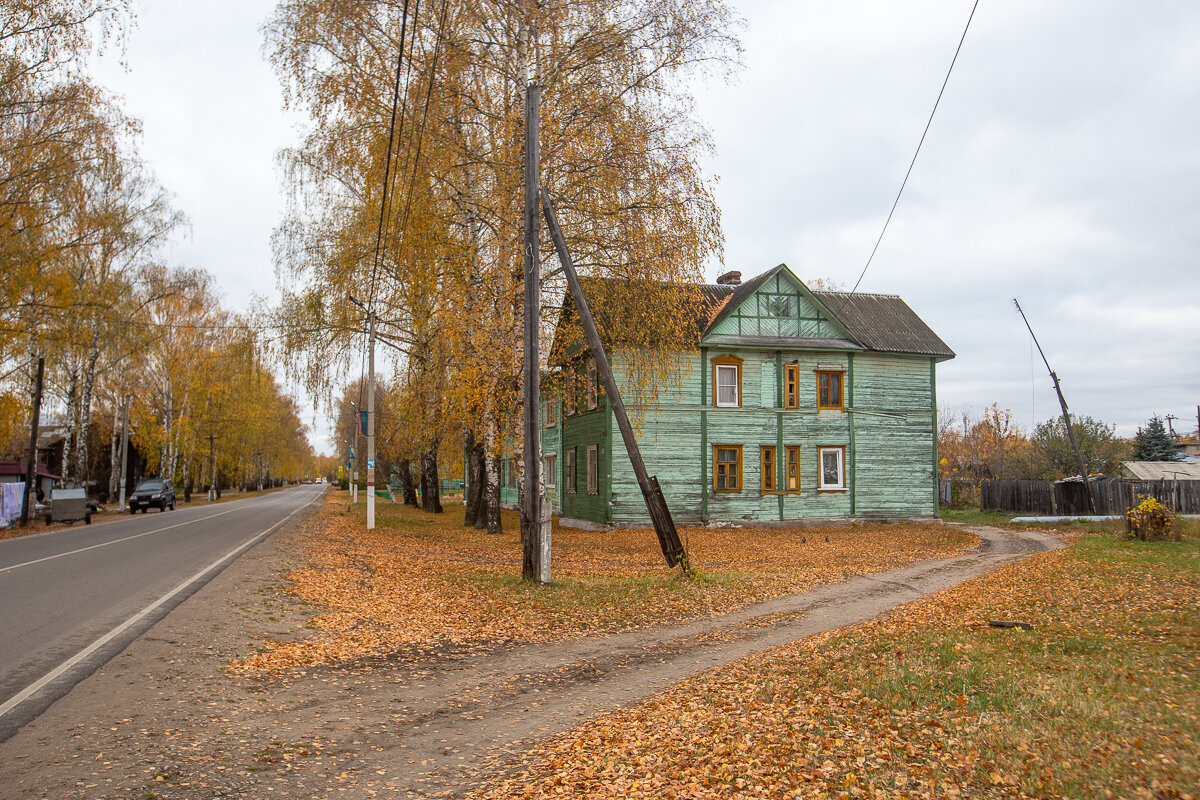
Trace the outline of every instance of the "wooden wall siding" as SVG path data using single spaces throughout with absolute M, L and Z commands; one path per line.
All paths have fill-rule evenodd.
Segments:
M 611 462 L 608 444 L 608 435 L 610 415 L 606 399 L 601 395 L 597 409 L 568 416 L 561 431 L 560 480 L 565 480 L 566 451 L 573 446 L 577 448 L 576 455 L 577 490 L 574 494 L 570 493 L 564 483 L 560 483 L 560 494 L 562 498 L 561 514 L 566 517 L 604 523 L 609 520 L 608 507 L 608 496 L 610 484 L 609 466 Z M 587 445 L 597 445 L 599 491 L 595 496 L 587 492 Z
M 773 408 L 776 404 L 776 393 L 777 383 L 775 357 L 771 355 L 760 358 L 760 387 L 758 405 L 764 408 Z
M 672 379 L 665 385 L 660 387 L 660 404 L 665 407 L 676 405 L 697 405 L 701 403 L 699 371 L 701 367 L 701 355 L 697 350 L 692 352 L 677 354 Z M 618 386 L 625 392 L 629 379 L 628 363 L 625 354 L 625 348 L 619 348 L 609 353 L 614 377 Z M 629 415 L 636 428 L 637 421 L 634 417 L 639 409 L 633 408 L 633 398 L 626 392 L 624 397 Z
M 638 439 L 648 471 L 658 477 L 672 514 L 681 525 L 700 522 L 704 492 L 707 487 L 708 519 L 744 522 L 838 518 L 852 515 L 924 516 L 933 514 L 933 398 L 928 358 L 858 353 L 851 358 L 845 352 L 767 351 L 708 348 L 709 359 L 728 352 L 743 359 L 743 406 L 739 409 L 717 408 L 702 400 L 701 379 L 711 367 L 697 352 L 679 358 L 678 388 L 668 388 L 661 404 L 641 415 Z M 613 433 L 612 418 L 605 404 L 603 409 L 568 417 L 558 431 L 561 511 L 565 516 L 621 525 L 647 526 L 648 516 L 621 438 Z M 794 495 L 762 495 L 759 446 L 774 445 L 781 464 L 789 444 L 801 446 L 801 491 Z M 742 492 L 712 492 L 712 446 L 722 444 L 743 445 Z M 855 411 L 817 411 L 816 366 L 841 366 L 855 385 L 846 387 L 847 404 Z M 818 492 L 818 446 L 847 446 L 846 477 L 852 492 Z M 800 409 L 782 409 L 776 363 L 800 363 Z M 586 495 L 586 445 L 597 442 L 601 469 L 599 496 Z M 566 447 L 578 446 L 579 493 L 571 496 L 565 490 Z M 614 371 L 620 384 L 627 376 L 620 350 L 614 356 Z M 707 420 L 705 437 L 701 430 L 701 410 Z
M 933 470 L 935 438 L 931 376 L 928 359 L 880 354 L 857 354 L 854 360 L 855 471 L 856 475 L 856 513 L 860 515 L 935 515 Z
M 857 353 L 855 357 L 855 404 L 864 409 L 885 412 L 895 411 L 904 413 L 917 412 L 929 416 L 932 412 L 932 400 L 929 359 L 924 357 L 869 353 Z
M 728 335 L 745 336 L 822 338 L 844 339 L 844 331 L 821 311 L 818 304 L 807 291 L 782 271 L 770 278 L 708 333 L 714 336 Z M 786 300 L 788 304 L 788 317 L 780 317 L 770 312 L 776 300 Z
M 559 424 L 553 427 L 545 428 L 545 413 L 543 409 L 541 440 L 543 457 L 548 454 L 555 454 L 557 458 L 555 484 L 561 488 L 563 479 L 564 469 L 563 456 L 561 452 L 561 429 L 562 419 L 560 413 L 557 418 Z M 546 497 L 551 500 L 554 513 L 561 514 L 561 504 L 558 490 L 546 488 L 545 493 Z
M 696 524 L 700 522 L 701 494 L 700 465 L 697 459 L 701 444 L 699 406 L 685 408 L 667 407 L 656 413 L 648 414 L 638 436 L 638 443 L 649 475 L 657 475 L 672 516 L 678 524 Z M 612 439 L 611 521 L 615 524 L 641 527 L 650 524 L 645 503 L 629 463 L 627 451 L 619 434 Z

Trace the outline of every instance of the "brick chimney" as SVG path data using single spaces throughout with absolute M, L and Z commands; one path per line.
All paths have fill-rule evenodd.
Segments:
M 727 272 L 721 275 L 716 279 L 716 283 L 719 285 L 737 286 L 741 284 L 741 279 L 742 273 L 736 270 Z

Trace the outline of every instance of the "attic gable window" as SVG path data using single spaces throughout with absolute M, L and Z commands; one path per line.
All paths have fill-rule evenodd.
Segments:
M 737 408 L 742 406 L 741 373 L 743 360 L 731 355 L 725 355 L 713 359 L 713 398 L 715 406 L 720 407 Z
M 570 416 L 576 414 L 576 395 L 575 376 L 573 371 L 569 367 L 565 372 L 565 415 Z

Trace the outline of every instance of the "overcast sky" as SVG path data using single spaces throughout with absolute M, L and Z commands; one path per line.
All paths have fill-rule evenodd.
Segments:
M 958 354 L 938 368 L 939 407 L 1009 407 L 1026 429 L 1058 412 L 1053 389 L 1012 301 L 1019 298 L 1076 414 L 1097 417 L 1129 436 L 1152 414 L 1175 414 L 1178 429 L 1194 430 L 1200 389 L 1200 4 L 1192 2 L 982 0 L 907 188 L 859 291 L 899 294 Z M 973 0 L 731 0 L 744 20 L 745 68 L 733 84 L 697 86 L 698 110 L 712 131 L 726 244 L 724 268 L 742 270 L 746 279 L 784 261 L 803 279 L 827 278 L 851 287 L 859 277 L 898 190 L 971 11 Z M 276 294 L 269 239 L 283 209 L 274 153 L 298 138 L 298 119 L 284 116 L 277 82 L 262 56 L 261 24 L 275 4 L 272 0 L 210 0 L 196 4 L 144 3 L 127 49 L 127 73 L 101 63 L 102 82 L 125 97 L 125 108 L 144 122 L 141 152 L 192 222 L 192 234 L 174 245 L 172 260 L 213 272 L 232 307 L 247 308 L 251 293 Z

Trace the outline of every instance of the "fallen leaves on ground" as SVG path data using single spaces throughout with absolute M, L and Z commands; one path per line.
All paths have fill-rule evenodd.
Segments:
M 478 800 L 571 798 L 1060 797 L 1196 798 L 1200 781 L 1197 656 L 1200 652 L 1200 546 L 1133 543 L 1109 537 L 1085 537 L 1069 550 L 1041 555 L 901 608 L 877 620 L 803 640 L 702 674 L 637 706 L 608 715 L 540 745 L 521 758 L 507 777 L 474 796 Z M 988 619 L 1030 621 L 1034 630 L 989 628 Z
M 308 546 L 306 565 L 289 573 L 289 590 L 319 611 L 309 622 L 313 635 L 297 642 L 274 642 L 262 652 L 231 666 L 234 671 L 251 672 L 387 657 L 417 658 L 433 649 L 491 648 L 511 642 L 553 641 L 586 634 L 608 633 L 711 615 L 855 574 L 881 571 L 915 561 L 952 555 L 978 541 L 962 530 L 935 525 L 861 525 L 803 531 L 753 528 L 681 529 L 700 577 L 693 580 L 665 568 L 653 530 L 583 531 L 555 526 L 553 530 L 552 584 L 544 587 L 521 582 L 519 530 L 515 514 L 505 513 L 506 534 L 496 535 L 463 527 L 461 505 L 435 516 L 401 506 L 378 505 L 376 531 L 366 531 L 357 508 L 347 514 L 344 500 L 330 498 Z

